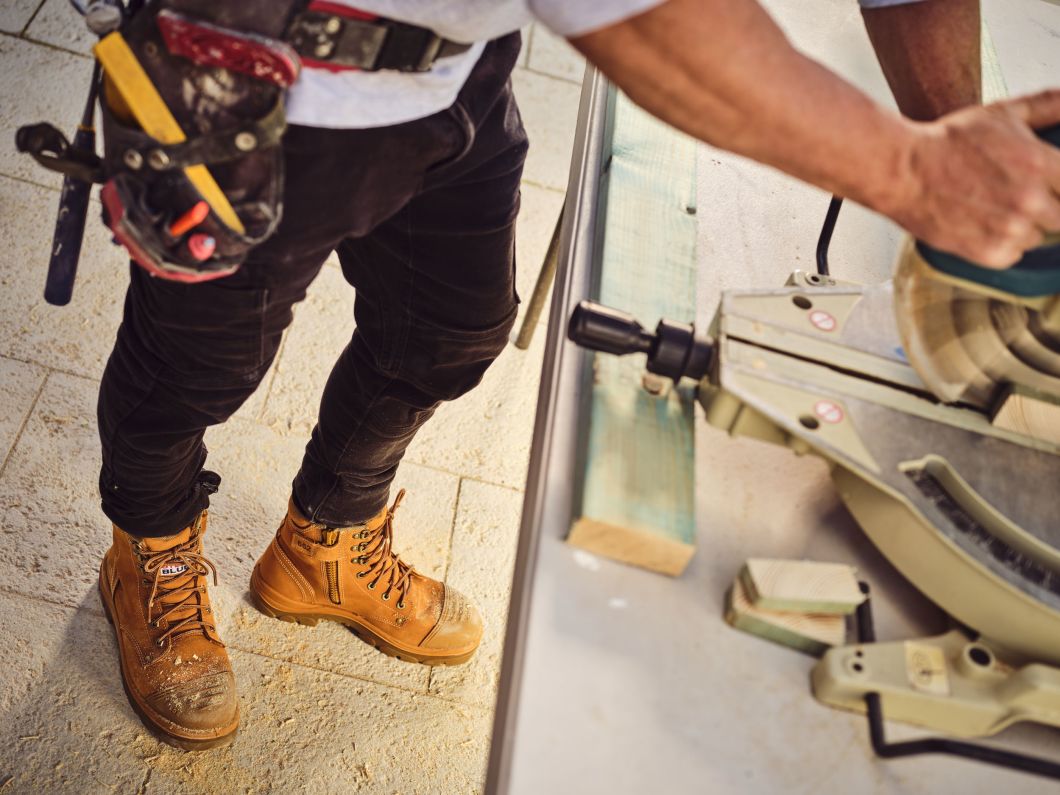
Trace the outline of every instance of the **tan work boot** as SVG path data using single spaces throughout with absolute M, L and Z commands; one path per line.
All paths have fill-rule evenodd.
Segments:
M 431 664 L 458 664 L 469 660 L 481 640 L 482 626 L 478 611 L 461 593 L 415 571 L 392 551 L 393 516 L 405 493 L 402 489 L 392 507 L 361 525 L 332 529 L 304 518 L 291 499 L 287 514 L 269 547 L 255 566 L 250 587 L 256 606 L 267 615 L 315 627 L 321 619 L 336 621 L 350 627 L 357 636 L 387 654 L 403 660 Z
M 99 585 L 104 611 L 114 627 L 120 658 L 122 682 L 131 705 L 146 725 L 168 743 L 187 750 L 200 750 L 226 744 L 234 738 L 239 724 L 237 692 L 227 652 L 216 631 L 206 583 L 208 573 L 217 574 L 212 563 L 202 555 L 202 542 L 208 512 L 204 511 L 194 523 L 176 535 L 164 538 L 135 538 L 114 526 L 112 544 L 101 564 Z

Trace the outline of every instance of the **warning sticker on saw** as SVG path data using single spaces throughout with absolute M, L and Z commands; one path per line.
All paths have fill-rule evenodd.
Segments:
M 945 696 L 950 694 L 946 661 L 942 649 L 935 646 L 907 641 L 904 645 L 906 673 L 909 683 L 915 690 Z
M 835 331 L 838 325 L 836 318 L 829 312 L 822 310 L 814 310 L 808 314 L 809 320 L 814 327 L 821 331 L 828 332 Z
M 829 400 L 820 400 L 815 404 L 814 411 L 815 415 L 821 420 L 828 423 L 836 424 L 842 421 L 845 415 L 841 406 L 834 402 Z

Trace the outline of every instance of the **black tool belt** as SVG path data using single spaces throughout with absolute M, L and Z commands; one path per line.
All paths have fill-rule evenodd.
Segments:
M 466 52 L 471 45 L 448 41 L 429 29 L 376 16 L 331 2 L 311 2 L 303 12 L 295 16 L 284 37 L 299 55 L 305 66 L 336 70 L 428 72 L 437 60 Z
M 104 66 L 102 113 L 104 157 L 76 149 L 50 124 L 29 125 L 18 130 L 17 145 L 47 167 L 81 180 L 103 183 L 104 221 L 135 261 L 156 276 L 190 283 L 220 278 L 236 270 L 252 248 L 273 234 L 282 215 L 283 159 L 279 144 L 285 129 L 284 91 L 296 81 L 302 66 L 331 70 L 424 72 L 441 58 L 466 52 L 471 46 L 447 41 L 428 29 L 386 19 L 325 0 L 149 0 L 111 36 Z M 139 126 L 138 112 L 157 120 L 161 105 L 184 138 L 164 145 Z M 129 54 L 115 59 L 112 54 L 119 44 Z

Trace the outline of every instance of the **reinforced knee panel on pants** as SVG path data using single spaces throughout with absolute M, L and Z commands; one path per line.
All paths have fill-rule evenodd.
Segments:
M 513 300 L 512 307 L 504 320 L 493 326 L 481 329 L 464 329 L 451 326 L 446 327 L 427 323 L 421 319 L 414 321 L 397 373 L 398 378 L 413 384 L 435 400 L 448 401 L 454 400 L 474 388 L 480 381 L 488 368 L 504 349 L 515 320 L 517 309 Z
M 279 143 L 285 128 L 282 90 L 296 78 L 301 64 L 293 49 L 281 39 L 291 17 L 304 5 L 304 0 L 242 0 L 236 3 L 213 0 L 161 0 L 149 4 L 128 22 L 121 34 L 112 34 L 95 48 L 104 68 L 103 134 L 106 183 L 102 195 L 106 222 L 140 265 L 159 276 L 180 281 L 200 281 L 227 275 L 240 266 L 248 251 L 275 231 L 282 213 L 283 161 Z

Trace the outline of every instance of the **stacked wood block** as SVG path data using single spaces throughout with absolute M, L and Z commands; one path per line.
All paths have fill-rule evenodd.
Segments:
M 742 568 L 726 595 L 725 619 L 733 627 L 777 643 L 818 656 L 831 647 L 845 644 L 846 636 L 846 616 L 852 613 L 865 598 L 860 589 L 853 567 L 843 564 L 764 559 L 749 559 Z

